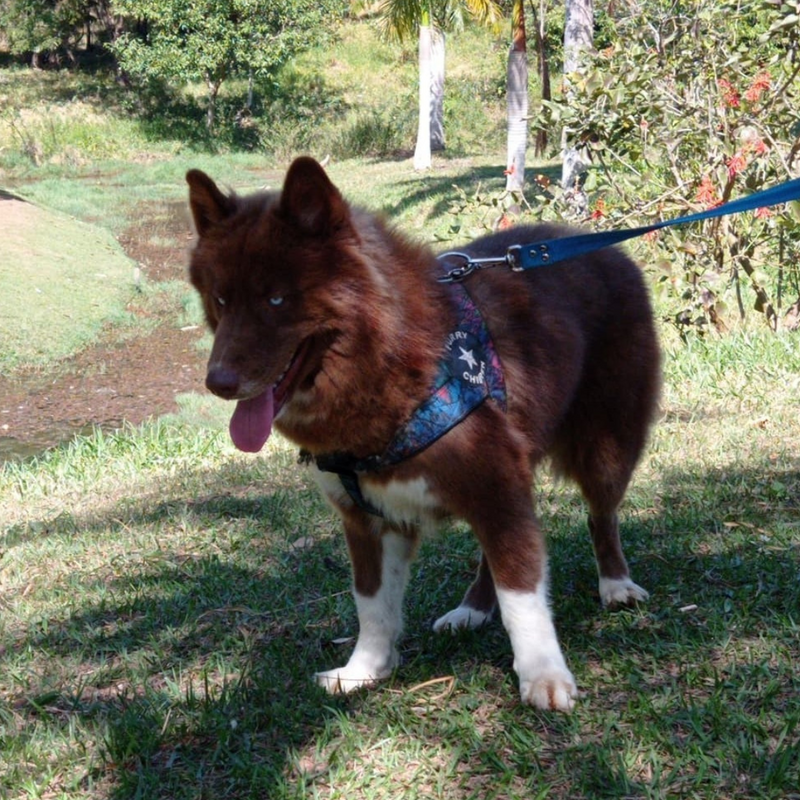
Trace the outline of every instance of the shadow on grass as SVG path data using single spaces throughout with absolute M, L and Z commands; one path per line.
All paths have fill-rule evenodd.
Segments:
M 459 600 L 474 565 L 475 546 L 461 527 L 445 540 L 426 544 L 412 583 L 398 687 L 404 689 L 448 673 L 459 682 L 455 697 L 421 715 L 418 700 L 402 691 L 331 699 L 311 684 L 310 673 L 346 659 L 332 641 L 355 630 L 346 557 L 325 509 L 306 492 L 281 488 L 266 494 L 212 495 L 196 501 L 164 486 L 165 501 L 110 509 L 101 516 L 70 522 L 81 535 L 120 536 L 133 528 L 185 528 L 188 541 L 170 538 L 119 575 L 112 564 L 107 573 L 86 576 L 95 600 L 30 632 L 15 647 L 76 669 L 76 675 L 30 687 L 20 713 L 32 723 L 57 725 L 77 716 L 103 744 L 103 772 L 112 778 L 111 797 L 300 797 L 330 770 L 328 755 L 307 766 L 322 732 L 353 710 L 376 736 L 394 737 L 399 728 L 451 760 L 452 798 L 466 797 L 486 780 L 486 798 L 548 785 L 554 797 L 646 797 L 660 786 L 669 794 L 690 790 L 698 796 L 788 796 L 798 779 L 798 684 L 793 665 L 800 656 L 795 619 L 800 600 L 798 533 L 800 470 L 764 466 L 757 469 L 702 474 L 677 471 L 663 478 L 658 507 L 622 528 L 635 578 L 653 592 L 645 608 L 612 614 L 599 611 L 596 580 L 580 504 L 566 496 L 542 522 L 549 532 L 554 607 L 566 654 L 589 697 L 570 718 L 518 707 L 510 650 L 500 625 L 452 637 L 434 637 L 429 622 Z M 629 763 L 633 742 L 679 768 L 674 774 L 653 775 L 652 765 Z M 305 539 L 322 525 L 327 533 L 310 543 Z
M 111 797 L 274 797 L 292 771 L 291 752 L 308 744 L 345 703 L 328 697 L 309 680 L 314 666 L 321 668 L 333 658 L 322 650 L 335 634 L 325 635 L 326 623 L 317 622 L 315 606 L 332 602 L 323 594 L 333 578 L 346 590 L 349 570 L 329 542 L 269 552 L 269 542 L 246 530 L 223 559 L 210 552 L 184 551 L 177 539 L 165 536 L 163 546 L 139 555 L 119 574 L 115 566 L 86 576 L 88 594 L 97 599 L 81 604 L 62 619 L 51 619 L 32 630 L 6 654 L 31 652 L 45 674 L 31 684 L 17 708 L 32 724 L 60 726 L 65 719 L 80 720 L 102 743 L 103 770 L 85 780 L 96 781 L 102 771 L 112 781 Z M 32 535 L 71 531 L 90 538 L 123 535 L 132 528 L 159 528 L 176 524 L 188 529 L 208 525 L 211 537 L 221 536 L 227 523 L 259 523 L 274 518 L 286 503 L 309 506 L 308 497 L 282 489 L 262 497 L 211 496 L 199 501 L 171 500 L 130 509 L 127 504 L 94 518 L 47 521 L 31 526 Z M 25 540 L 18 534 L 9 546 Z
M 433 202 L 426 217 L 433 220 L 452 216 L 452 206 L 459 198 L 459 191 L 470 197 L 476 193 L 489 197 L 500 195 L 505 189 L 504 165 L 498 164 L 485 166 L 474 166 L 458 175 L 438 175 L 435 169 L 420 173 L 412 179 L 405 179 L 401 182 L 406 192 L 401 200 L 383 209 L 387 213 L 402 213 L 417 206 Z M 530 171 L 547 175 L 552 180 L 556 181 L 560 176 L 560 168 L 556 166 L 541 166 Z

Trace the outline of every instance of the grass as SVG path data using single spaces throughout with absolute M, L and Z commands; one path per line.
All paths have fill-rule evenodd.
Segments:
M 21 367 L 40 367 L 72 354 L 95 339 L 106 324 L 125 325 L 126 305 L 134 293 L 134 266 L 107 231 L 38 207 L 0 196 L 0 203 L 7 227 L 0 243 L 0 326 L 3 334 L 3 346 L 0 352 L 0 375 Z M 87 255 L 91 253 L 91 264 L 87 265 Z
M 570 717 L 520 707 L 510 647 L 500 624 L 451 637 L 432 634 L 431 621 L 458 601 L 477 563 L 471 533 L 455 522 L 422 548 L 409 589 L 401 668 L 386 685 L 348 698 L 330 698 L 313 685 L 310 674 L 345 662 L 357 631 L 343 536 L 287 443 L 274 438 L 261 458 L 236 453 L 225 432 L 230 406 L 203 395 L 186 396 L 179 413 L 143 426 L 85 436 L 33 459 L 0 466 L 0 796 L 11 799 L 266 798 L 273 800 L 535 798 L 800 798 L 800 630 L 800 415 L 800 355 L 794 334 L 741 328 L 724 337 L 680 339 L 665 323 L 663 410 L 624 507 L 622 533 L 635 579 L 653 593 L 648 604 L 611 614 L 600 610 L 583 505 L 574 490 L 543 475 L 535 494 L 551 552 L 553 602 L 562 645 L 584 695 Z M 117 153 L 113 134 L 98 162 L 56 148 L 40 165 L 0 138 L 2 182 L 14 192 L 119 235 L 145 203 L 168 207 L 184 198 L 183 171 L 193 165 L 244 191 L 280 181 L 285 153 L 208 155 L 167 140 L 153 146 L 150 131 L 110 113 L 108 123 L 132 146 Z M 502 187 L 503 153 L 469 154 L 470 137 L 494 119 L 488 115 L 423 177 L 403 159 L 333 158 L 331 177 L 356 201 L 386 211 L 404 227 L 446 241 L 462 223 L 448 214 L 457 187 L 467 194 Z M 343 104 L 346 133 L 355 75 L 366 73 L 364 104 L 393 83 L 380 79 L 396 52 L 361 28 L 356 42 L 343 41 L 332 59 L 314 52 L 296 66 L 300 86 L 324 63 L 328 93 Z M 35 110 L 39 101 L 94 103 L 90 84 L 64 85 L 47 74 L 1 72 L 0 92 Z M 196 320 L 199 309 L 173 286 L 145 286 L 142 303 L 172 301 L 184 325 Z M 490 58 L 477 71 L 459 76 L 473 92 L 492 93 Z M 0 270 L 0 299 L 11 284 Z
M 275 439 L 264 458 L 243 457 L 228 443 L 224 428 L 229 409 L 218 400 L 189 398 L 183 413 L 147 426 L 84 438 L 33 461 L 5 466 L 0 479 L 0 517 L 3 521 L 0 634 L 0 718 L 4 727 L 0 787 L 8 798 L 48 797 L 497 798 L 695 797 L 699 798 L 798 797 L 800 707 L 797 676 L 800 545 L 800 432 L 796 403 L 800 358 L 788 339 L 764 333 L 745 333 L 687 346 L 673 342 L 665 329 L 666 369 L 663 414 L 627 501 L 622 529 L 635 577 L 652 591 L 651 601 L 637 609 L 610 614 L 599 610 L 583 508 L 574 490 L 544 477 L 536 495 L 552 553 L 554 606 L 564 649 L 585 696 L 568 718 L 519 707 L 509 645 L 498 622 L 481 632 L 441 638 L 429 631 L 432 619 L 459 599 L 477 558 L 471 536 L 458 523 L 424 546 L 411 583 L 401 669 L 386 686 L 348 698 L 329 698 L 312 685 L 310 674 L 345 660 L 356 631 L 345 549 L 337 524 L 308 481 L 290 445 Z

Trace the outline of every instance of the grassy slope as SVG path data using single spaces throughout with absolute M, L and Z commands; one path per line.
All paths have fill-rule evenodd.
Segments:
M 536 494 L 551 550 L 554 603 L 565 652 L 586 696 L 569 718 L 519 708 L 508 643 L 500 625 L 454 637 L 435 637 L 430 622 L 459 599 L 475 563 L 475 546 L 460 525 L 423 549 L 410 589 L 402 670 L 382 688 L 345 699 L 325 697 L 309 680 L 311 672 L 346 660 L 356 628 L 345 549 L 337 524 L 297 466 L 293 449 L 276 439 L 262 458 L 235 453 L 223 430 L 230 408 L 213 400 L 188 398 L 184 414 L 134 430 L 86 438 L 30 463 L 5 466 L 0 474 L 0 795 L 12 798 L 409 798 L 735 798 L 800 796 L 797 610 L 800 606 L 800 414 L 800 358 L 794 337 L 752 331 L 683 346 L 664 326 L 665 368 L 663 411 L 625 507 L 623 533 L 635 578 L 653 594 L 640 609 L 611 614 L 599 611 L 582 504 L 571 489 L 544 479 Z M 502 155 L 489 155 L 418 177 L 404 163 L 334 162 L 332 176 L 359 200 L 392 212 L 408 227 L 445 235 L 451 184 L 501 180 Z M 182 154 L 169 161 L 110 166 L 68 193 L 71 178 L 56 171 L 30 188 L 55 199 L 64 211 L 81 202 L 88 218 L 103 210 L 112 227 L 124 223 L 126 199 L 183 195 L 181 172 L 191 162 L 242 187 L 260 185 L 265 167 L 256 157 L 194 159 Z
M 0 241 L 0 323 L 3 345 L 0 355 L 0 374 L 18 366 L 40 366 L 72 354 L 97 336 L 104 323 L 119 322 L 127 302 L 134 290 L 134 267 L 108 231 L 18 200 L 0 200 L 0 218 L 4 231 Z

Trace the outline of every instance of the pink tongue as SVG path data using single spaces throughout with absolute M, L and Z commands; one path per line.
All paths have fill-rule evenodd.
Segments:
M 237 448 L 246 452 L 259 452 L 270 436 L 274 413 L 273 391 L 269 389 L 256 397 L 246 400 L 238 401 L 233 415 L 231 419 L 229 429 L 232 441 Z

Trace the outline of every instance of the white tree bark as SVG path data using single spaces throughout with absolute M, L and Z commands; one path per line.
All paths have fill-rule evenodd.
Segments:
M 444 113 L 445 56 L 445 33 L 433 27 L 431 32 L 432 42 L 431 73 L 430 139 L 431 151 L 445 150 Z
M 524 19 L 524 6 L 520 3 L 519 9 L 515 11 L 521 15 L 514 25 L 513 40 L 509 53 L 507 68 L 507 151 L 506 190 L 511 191 L 519 191 L 523 190 L 528 132 L 528 68 Z
M 424 170 L 431 168 L 431 133 L 430 129 L 431 105 L 431 64 L 432 34 L 430 25 L 420 25 L 419 32 L 419 113 L 417 138 L 413 164 L 415 170 Z
M 568 103 L 570 95 L 570 76 L 580 71 L 580 59 L 581 53 L 591 48 L 593 43 L 593 0 L 566 0 L 566 17 L 564 39 L 564 102 Z M 566 127 L 562 131 L 562 151 L 563 161 L 561 185 L 566 190 L 573 187 L 577 178 L 586 166 L 581 154 L 570 141 L 570 131 Z
M 581 53 L 591 48 L 593 43 L 593 0 L 566 0 L 566 17 L 564 37 L 564 71 L 565 79 L 569 81 L 569 75 L 579 70 Z

